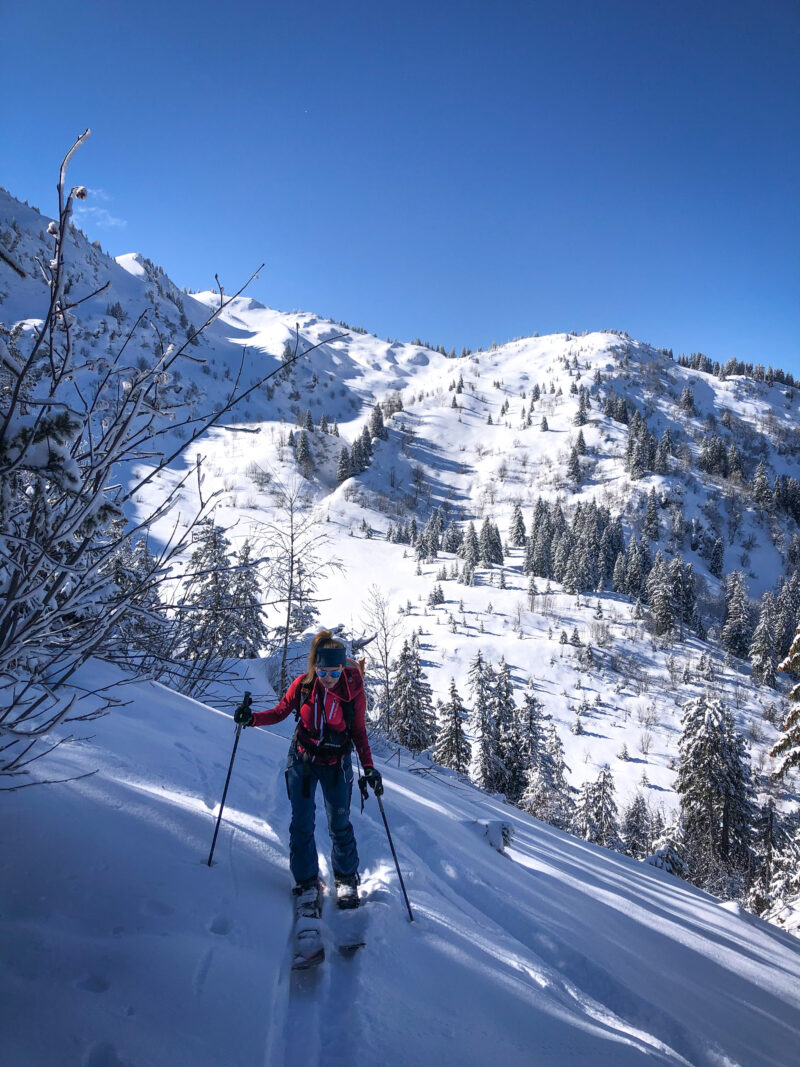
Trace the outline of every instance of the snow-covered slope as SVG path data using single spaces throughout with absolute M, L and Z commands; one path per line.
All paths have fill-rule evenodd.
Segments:
M 324 524 L 329 558 L 343 561 L 344 571 L 320 568 L 321 623 L 343 622 L 354 633 L 364 626 L 364 605 L 370 585 L 379 585 L 407 635 L 418 630 L 434 694 L 445 698 L 452 676 L 460 684 L 478 649 L 494 665 L 504 656 L 519 691 L 530 677 L 563 736 L 572 785 L 578 787 L 607 762 L 614 768 L 620 805 L 642 786 L 655 806 L 674 807 L 674 764 L 682 703 L 711 685 L 733 708 L 757 768 L 764 770 L 782 713 L 782 692 L 753 684 L 746 662 L 727 658 L 716 639 L 722 618 L 722 583 L 710 573 L 706 544 L 716 533 L 724 544 L 724 570 L 743 569 L 754 597 L 791 571 L 796 520 L 782 512 L 761 513 L 748 485 L 759 457 L 771 473 L 800 478 L 800 422 L 793 390 L 780 385 L 689 370 L 647 345 L 615 332 L 528 338 L 454 360 L 415 344 L 392 343 L 307 313 L 268 309 L 244 295 L 234 300 L 191 353 L 173 387 L 194 394 L 198 407 L 215 408 L 227 394 L 245 349 L 244 385 L 279 364 L 285 342 L 316 350 L 285 380 L 253 393 L 238 412 L 193 448 L 205 457 L 203 493 L 220 492 L 216 516 L 234 543 L 263 536 L 262 521 L 276 518 L 273 481 L 300 477 L 287 434 L 311 411 L 314 469 L 303 481 Z M 382 539 L 389 525 L 415 517 L 420 526 L 438 505 L 463 524 L 492 517 L 507 540 L 513 505 L 521 504 L 528 528 L 537 496 L 560 502 L 568 514 L 580 501 L 594 500 L 621 516 L 626 536 L 642 534 L 648 490 L 659 497 L 659 538 L 649 546 L 669 558 L 678 551 L 695 568 L 700 609 L 712 640 L 657 640 L 627 597 L 608 591 L 576 596 L 539 579 L 536 599 L 530 602 L 521 549 L 509 548 L 502 572 L 479 567 L 474 587 L 443 579 L 444 603 L 432 608 L 426 603 L 443 565 L 449 576 L 456 561 L 450 553 L 418 566 L 413 550 Z M 106 354 L 116 350 L 145 307 L 153 311 L 129 343 L 143 359 L 152 359 L 157 332 L 166 338 L 201 324 L 220 296 L 184 293 L 141 254 L 111 259 L 75 232 L 70 265 L 76 298 L 107 282 L 102 294 L 76 308 L 75 345 Z M 26 278 L 0 264 L 0 315 L 9 327 L 43 314 L 45 291 L 35 260 L 49 248 L 46 218 L 0 191 L 0 241 Z M 625 467 L 626 426 L 604 412 L 604 400 L 613 394 L 635 406 L 657 438 L 669 427 L 676 448 L 666 472 L 633 479 Z M 400 395 L 403 407 L 387 419 L 388 439 L 375 441 L 368 470 L 338 485 L 338 452 L 361 432 L 375 405 Z M 700 445 L 713 433 L 741 448 L 746 478 L 730 481 L 696 469 Z M 583 434 L 587 448 L 580 487 L 566 477 L 567 459 L 576 439 L 577 387 L 595 392 Z M 180 471 L 153 482 L 137 503 L 137 517 L 151 515 Z M 562 632 L 593 648 L 596 664 L 588 671 L 576 646 L 561 643 Z M 173 535 L 174 512 L 151 529 L 153 548 Z M 179 507 L 186 522 L 198 503 L 194 480 L 184 488 Z M 698 548 L 675 527 L 678 508 L 698 530 Z M 340 437 L 318 430 L 322 416 L 340 427 Z M 693 412 L 679 403 L 686 388 L 693 392 Z M 585 731 L 572 734 L 580 708 Z M 542 395 L 530 411 L 535 386 Z
M 124 705 L 92 726 L 93 742 L 63 747 L 49 762 L 51 777 L 98 772 L 77 782 L 28 789 L 4 797 L 0 939 L 0 1026 L 3 1062 L 16 1067 L 245 1067 L 364 1062 L 425 1067 L 435 1064 L 579 1065 L 652 1063 L 717 1067 L 791 1067 L 800 1061 L 800 944 L 794 938 L 649 867 L 557 832 L 424 761 L 377 759 L 386 781 L 385 805 L 416 920 L 408 922 L 375 799 L 354 814 L 369 920 L 367 946 L 349 961 L 332 952 L 318 976 L 292 981 L 287 969 L 291 909 L 286 845 L 288 813 L 282 770 L 292 725 L 243 733 L 213 867 L 205 866 L 234 734 L 230 715 L 145 682 L 122 684 L 110 668 L 94 665 L 78 681 L 87 688 L 110 684 Z M 499 820 L 511 824 L 515 836 L 503 855 L 491 848 L 484 829 Z M 269 691 L 256 664 L 247 685 L 262 696 Z M 320 824 L 317 839 L 325 871 L 328 836 Z

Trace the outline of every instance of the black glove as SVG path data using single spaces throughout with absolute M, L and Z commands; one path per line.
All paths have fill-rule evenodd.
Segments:
M 254 716 L 250 710 L 252 699 L 249 691 L 245 691 L 244 696 L 241 702 L 236 708 L 234 714 L 234 720 L 237 725 L 248 727 L 253 725 Z
M 372 788 L 376 796 L 381 796 L 384 791 L 381 774 L 373 767 L 364 767 L 364 776 L 369 784 Z

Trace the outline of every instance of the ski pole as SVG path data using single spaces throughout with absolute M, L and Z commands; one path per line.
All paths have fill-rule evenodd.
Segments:
M 410 922 L 414 921 L 413 915 L 400 869 L 398 860 L 393 843 L 385 813 L 381 797 L 380 795 L 376 794 L 376 798 L 378 802 L 392 853 L 409 916 Z
M 212 864 L 212 859 L 220 826 L 228 789 L 236 753 L 242 729 L 242 725 L 240 722 L 236 727 L 235 739 L 230 762 L 220 805 L 220 809 L 207 862 L 209 868 Z M 243 699 L 239 706 L 248 709 L 252 702 L 250 691 L 245 691 Z

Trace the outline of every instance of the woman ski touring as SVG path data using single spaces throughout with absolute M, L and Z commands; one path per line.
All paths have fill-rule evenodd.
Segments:
M 332 844 L 331 860 L 338 908 L 358 907 L 358 853 L 350 815 L 353 774 L 351 751 L 355 745 L 367 781 L 378 796 L 384 792 L 380 773 L 374 768 L 365 725 L 366 701 L 360 668 L 347 665 L 345 646 L 327 630 L 320 630 L 312 641 L 306 673 L 296 677 L 276 707 L 253 714 L 245 705 L 236 709 L 234 721 L 244 726 L 273 726 L 294 712 L 298 723 L 290 747 L 286 770 L 286 786 L 292 809 L 289 835 L 290 869 L 295 881 L 294 893 L 298 915 L 311 916 L 319 913 L 321 903 L 315 835 L 316 785 L 321 786 Z

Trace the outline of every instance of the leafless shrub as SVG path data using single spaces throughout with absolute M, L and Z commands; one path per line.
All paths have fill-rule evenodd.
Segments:
M 47 229 L 54 242 L 38 264 L 50 297 L 41 326 L 4 360 L 0 390 L 0 481 L 4 489 L 0 543 L 0 583 L 5 593 L 0 605 L 0 771 L 13 789 L 25 785 L 31 762 L 52 749 L 51 732 L 58 724 L 84 718 L 63 687 L 92 655 L 108 655 L 124 622 L 155 612 L 159 588 L 169 576 L 171 562 L 184 548 L 196 523 L 206 514 L 214 495 L 203 497 L 199 458 L 169 490 L 158 506 L 126 526 L 128 506 L 143 500 L 143 491 L 210 429 L 271 375 L 245 390 L 240 385 L 243 362 L 222 404 L 206 413 L 168 387 L 180 361 L 200 362 L 192 350 L 197 339 L 239 293 L 221 299 L 201 328 L 171 344 L 154 325 L 153 357 L 142 368 L 131 343 L 146 321 L 146 311 L 132 325 L 115 355 L 102 358 L 74 345 L 76 309 L 106 288 L 72 296 L 66 257 L 75 244 L 71 221 L 73 201 L 85 195 L 84 189 L 66 187 L 66 167 L 90 131 L 75 142 L 62 163 L 58 185 L 58 218 Z M 119 561 L 176 505 L 188 479 L 197 476 L 200 511 L 180 528 L 178 522 L 161 554 L 122 583 L 115 580 Z

